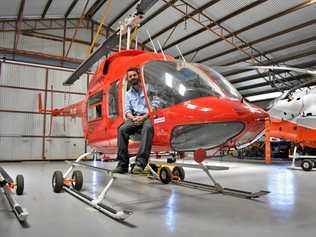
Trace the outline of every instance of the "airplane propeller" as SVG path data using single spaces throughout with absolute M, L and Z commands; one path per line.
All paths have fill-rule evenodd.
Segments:
M 117 30 L 98 47 L 85 61 L 81 63 L 78 67 L 69 77 L 63 84 L 64 85 L 71 85 L 80 78 L 81 75 L 83 74 L 94 64 L 101 58 L 111 52 L 113 48 L 117 46 L 119 43 L 119 30 Z M 137 5 L 136 9 L 137 11 L 134 16 L 141 16 L 145 14 L 158 0 L 141 0 L 139 4 Z

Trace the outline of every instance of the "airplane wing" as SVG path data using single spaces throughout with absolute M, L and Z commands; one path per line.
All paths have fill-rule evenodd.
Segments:
M 70 76 L 63 84 L 64 85 L 72 85 L 75 81 L 79 79 L 82 74 L 83 74 L 94 64 L 102 57 L 110 53 L 113 48 L 118 45 L 119 41 L 119 36 L 118 34 L 119 30 L 118 30 L 114 33 L 99 46 L 86 60 L 79 65 L 79 66 Z M 141 0 L 137 7 L 137 11 L 135 15 L 142 15 L 146 13 L 158 0 Z

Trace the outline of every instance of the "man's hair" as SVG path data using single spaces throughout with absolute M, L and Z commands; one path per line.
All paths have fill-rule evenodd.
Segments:
M 131 68 L 130 67 L 127 71 L 127 73 L 131 71 L 135 71 L 139 74 L 140 73 L 139 68 L 135 67 Z

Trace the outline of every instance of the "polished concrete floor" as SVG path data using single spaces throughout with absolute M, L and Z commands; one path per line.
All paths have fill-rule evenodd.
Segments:
M 20 163 L 0 163 L 12 176 L 22 173 L 25 178 L 25 195 L 15 197 L 27 209 L 30 214 L 27 225 L 23 226 L 17 221 L 13 213 L 9 211 L 9 206 L 3 194 L 0 192 L 0 237 L 69 236 L 94 236 L 190 236 L 281 236 L 314 236 L 316 228 L 316 187 L 315 183 L 316 171 L 306 172 L 299 170 L 288 170 L 285 164 L 271 165 L 223 162 L 208 162 L 212 165 L 216 164 L 229 166 L 230 170 L 212 172 L 218 181 L 226 187 L 237 188 L 250 191 L 269 190 L 270 194 L 257 200 L 250 200 L 218 194 L 212 194 L 197 190 L 193 190 L 178 186 L 161 184 L 140 176 L 120 175 L 113 185 L 104 202 L 116 208 L 121 207 L 133 209 L 135 213 L 127 219 L 125 223 L 121 223 L 106 216 L 90 207 L 66 193 L 53 193 L 51 186 L 51 178 L 53 171 L 60 169 L 65 172 L 68 166 L 65 162 L 24 162 Z M 83 192 L 93 196 L 99 191 L 106 180 L 105 175 L 93 171 L 83 170 L 85 182 Z M 200 170 L 192 169 L 186 169 L 187 180 L 208 183 L 208 180 Z M 116 163 L 105 163 L 95 162 L 98 166 L 113 167 Z

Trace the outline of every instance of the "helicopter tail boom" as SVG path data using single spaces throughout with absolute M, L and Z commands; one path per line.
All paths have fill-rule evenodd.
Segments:
M 43 108 L 42 98 L 41 94 L 38 94 L 38 111 L 41 113 L 46 113 L 50 114 L 55 117 L 59 116 L 70 117 L 82 117 L 83 115 L 83 111 L 84 101 L 80 101 L 74 104 L 69 105 L 62 108 L 50 108 L 52 109 Z

